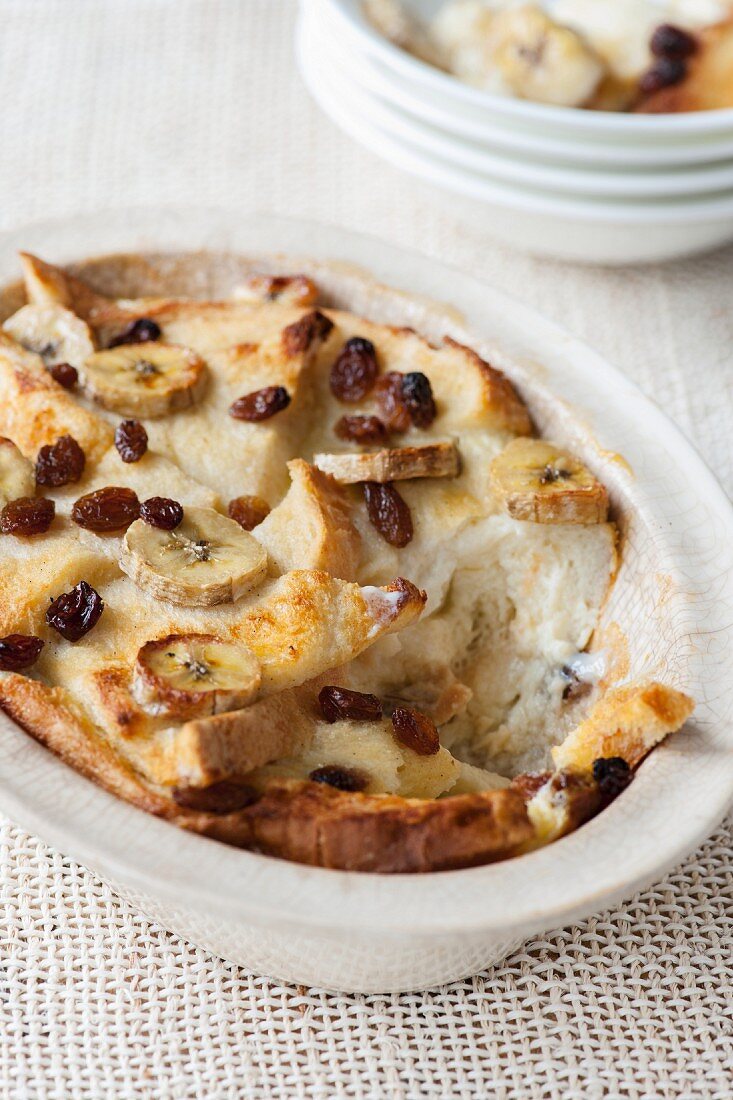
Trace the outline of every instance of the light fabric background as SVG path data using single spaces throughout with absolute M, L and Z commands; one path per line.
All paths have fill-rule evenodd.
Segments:
M 4 1100 L 87 1098 L 338 1098 L 406 1100 L 447 1097 L 548 1100 L 729 1100 L 733 1090 L 733 892 L 730 827 L 722 827 L 683 867 L 621 909 L 533 942 L 479 978 L 423 994 L 382 997 L 341 996 L 269 982 L 224 963 L 152 926 L 85 871 L 7 823 L 1 825 L 0 1091 Z M 731 493 L 733 489 L 733 250 L 667 267 L 609 271 L 575 268 L 532 259 L 498 247 L 458 219 L 434 202 L 430 191 L 353 145 L 313 108 L 294 69 L 291 42 L 296 11 L 293 0 L 0 0 L 0 230 L 50 215 L 138 203 L 203 203 L 308 216 L 368 231 L 459 265 L 519 296 L 588 340 L 641 384 L 691 437 Z

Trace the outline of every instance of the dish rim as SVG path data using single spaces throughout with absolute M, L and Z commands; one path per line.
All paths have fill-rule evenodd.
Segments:
M 569 836 L 533 854 L 475 868 L 418 875 L 372 875 L 308 867 L 240 850 L 183 832 L 108 794 L 62 763 L 5 717 L 0 715 L 0 809 L 109 881 L 132 888 L 142 897 L 164 897 L 175 905 L 262 927 L 276 921 L 280 927 L 340 936 L 355 931 L 376 936 L 424 936 L 549 928 L 598 910 L 649 882 L 691 850 L 718 823 L 733 798 L 733 756 L 728 726 L 720 719 L 706 737 L 695 728 L 670 739 L 645 762 L 631 787 L 610 808 Z M 316 257 L 359 271 L 411 298 L 445 302 L 445 286 L 476 332 L 471 310 L 487 318 L 480 339 L 497 339 L 517 363 L 530 362 L 537 347 L 546 349 L 545 364 L 558 357 L 567 375 L 584 384 L 591 370 L 595 384 L 593 398 L 574 412 L 574 421 L 592 424 L 594 406 L 615 421 L 633 401 L 634 421 L 623 415 L 632 438 L 644 428 L 654 443 L 645 465 L 669 491 L 682 470 L 694 479 L 696 499 L 707 506 L 726 540 L 718 545 L 727 565 L 714 575 L 718 587 L 714 607 L 729 637 L 733 629 L 733 508 L 721 488 L 687 439 L 637 387 L 586 345 L 537 312 L 466 274 L 414 251 L 385 244 L 377 238 L 317 223 L 257 213 L 246 216 L 218 208 L 126 208 L 42 222 L 0 235 L 0 279 L 4 286 L 16 274 L 15 253 L 22 246 L 63 263 L 118 251 L 220 249 L 258 256 Z M 733 649 L 723 648 L 723 670 L 710 689 L 709 698 L 723 697 L 728 718 L 733 710 Z M 696 548 L 701 571 L 707 542 Z M 634 842 L 619 861 L 623 840 Z M 670 819 L 679 826 L 674 832 L 663 826 Z
M 358 41 L 367 52 L 375 56 L 391 69 L 437 92 L 487 112 L 494 112 L 509 117 L 542 125 L 554 122 L 562 128 L 628 135 L 660 136 L 710 133 L 733 125 L 733 107 L 674 114 L 631 114 L 623 112 L 599 111 L 590 112 L 580 108 L 562 107 L 499 96 L 464 83 L 454 76 L 432 66 L 393 44 L 368 22 L 360 8 L 360 0 L 318 0 L 323 10 L 327 9 L 341 21 L 343 29 Z

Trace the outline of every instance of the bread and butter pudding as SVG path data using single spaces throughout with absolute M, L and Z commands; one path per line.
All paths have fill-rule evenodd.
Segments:
M 364 0 L 364 12 L 375 27 L 396 45 L 465 82 L 493 93 L 557 106 L 652 113 L 693 111 L 733 106 L 733 3 L 729 0 L 451 0 L 444 0 L 433 20 L 422 22 L 415 14 L 415 7 L 398 0 Z
M 658 682 L 636 682 L 613 647 L 593 647 L 594 628 L 615 576 L 618 548 L 605 487 L 571 452 L 534 435 L 529 411 L 508 378 L 454 339 L 433 345 L 411 329 L 390 327 L 320 303 L 318 288 L 308 276 L 250 275 L 223 298 L 173 297 L 175 262 L 164 257 L 124 258 L 106 269 L 119 272 L 119 298 L 98 292 L 92 262 L 87 279 L 24 254 L 25 302 L 5 320 L 0 338 L 0 611 L 0 706 L 20 725 L 82 773 L 143 809 L 193 831 L 257 851 L 310 864 L 360 871 L 427 871 L 474 865 L 526 852 L 576 828 L 623 790 L 646 753 L 691 714 L 690 698 Z M 142 267 L 157 296 L 130 297 L 135 269 Z

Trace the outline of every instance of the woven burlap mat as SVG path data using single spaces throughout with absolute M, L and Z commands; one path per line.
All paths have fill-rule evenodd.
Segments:
M 496 968 L 468 981 L 427 993 L 387 997 L 340 996 L 275 983 L 230 966 L 151 925 L 92 876 L 6 822 L 1 829 L 0 1093 L 6 1100 L 88 1098 L 352 1098 L 356 1100 L 470 1098 L 556 1100 L 728 1100 L 733 1094 L 733 901 L 730 829 L 722 828 L 675 872 L 631 902 L 579 926 L 536 939 Z M 15 228 L 25 220 L 133 203 L 200 203 L 299 214 L 362 229 L 455 263 L 523 298 L 594 344 L 642 385 L 692 438 L 730 492 L 733 487 L 733 378 L 729 364 L 733 338 L 733 251 L 661 268 L 608 271 L 576 268 L 530 259 L 497 247 L 421 186 L 352 144 L 312 107 L 295 72 L 291 45 L 295 5 L 284 0 L 0 0 L 0 183 L 0 228 Z

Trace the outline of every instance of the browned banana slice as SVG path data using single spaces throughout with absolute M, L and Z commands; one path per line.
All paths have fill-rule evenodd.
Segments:
M 317 454 L 313 458 L 314 465 L 344 484 L 372 481 L 383 483 L 391 481 L 424 478 L 455 477 L 459 473 L 460 465 L 458 450 L 453 442 L 439 442 L 419 446 L 389 449 L 369 453 Z
M 606 489 L 581 462 L 557 446 L 544 440 L 519 438 L 512 441 L 491 463 L 491 480 L 494 490 L 513 519 L 548 524 L 592 524 L 605 522 L 608 511 L 608 499 Z

